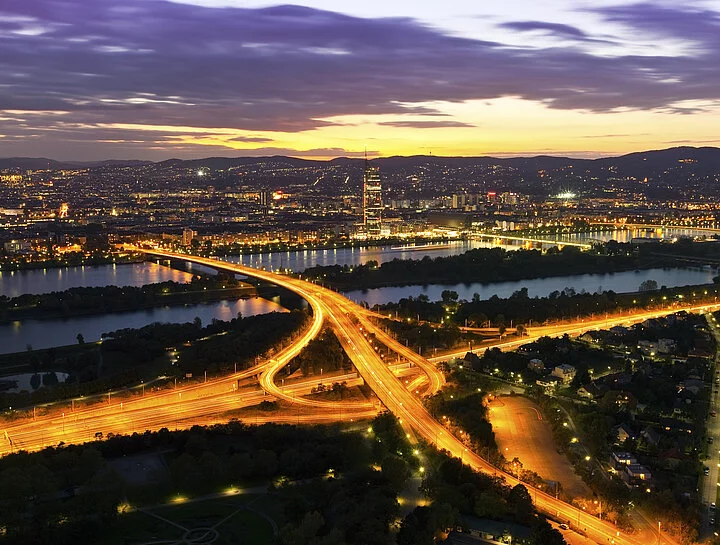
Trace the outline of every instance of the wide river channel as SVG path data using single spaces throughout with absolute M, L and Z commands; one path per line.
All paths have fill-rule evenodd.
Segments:
M 206 324 L 214 318 L 228 320 L 240 313 L 246 316 L 282 310 L 276 303 L 259 298 L 174 307 L 164 307 L 148 310 L 68 319 L 26 320 L 0 325 L 0 353 L 25 351 L 28 345 L 36 349 L 75 343 L 79 332 L 86 341 L 96 341 L 104 333 L 123 328 L 138 328 L 153 322 L 168 322 L 177 323 L 191 321 L 197 316 Z M 404 297 L 426 294 L 431 300 L 439 300 L 443 290 L 455 290 L 462 299 L 471 299 L 476 292 L 483 300 L 494 295 L 506 297 L 525 286 L 531 296 L 544 296 L 567 287 L 590 292 L 612 290 L 618 292 L 635 292 L 642 281 L 650 279 L 668 287 L 709 283 L 716 273 L 706 269 L 655 269 L 600 275 L 578 275 L 485 284 L 474 283 L 466 284 L 391 287 L 351 291 L 346 294 L 350 299 L 375 304 L 396 301 Z M 191 274 L 153 263 L 75 267 L 62 269 L 43 269 L 0 273 L 0 295 L 12 297 L 25 293 L 44 293 L 82 286 L 138 286 L 170 280 L 181 282 L 189 280 Z M 385 247 L 325 249 L 240 256 L 227 259 L 250 266 L 272 268 L 286 267 L 298 272 L 315 265 L 355 265 L 372 260 L 382 262 L 394 259 L 420 259 L 426 255 L 433 257 L 456 255 L 473 248 L 493 246 L 487 242 L 471 241 L 413 249 Z M 606 233 L 592 233 L 587 236 L 596 240 L 612 238 Z M 628 231 L 621 231 L 624 237 L 644 235 Z M 672 236 L 671 231 L 655 233 L 659 236 Z

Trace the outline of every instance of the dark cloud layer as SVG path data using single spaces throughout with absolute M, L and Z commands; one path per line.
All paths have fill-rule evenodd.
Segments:
M 492 42 L 450 36 L 408 18 L 364 19 L 297 6 L 281 6 L 263 9 L 207 8 L 156 0 L 3 0 L 0 6 L 0 110 L 56 110 L 69 112 L 66 116 L 0 114 L 0 143 L 28 139 L 50 142 L 69 129 L 56 122 L 74 123 L 72 130 L 81 139 L 95 138 L 94 126 L 111 123 L 146 124 L 272 131 L 302 131 L 330 124 L 320 119 L 347 114 L 402 114 L 431 115 L 438 112 L 416 104 L 431 101 L 459 101 L 513 96 L 542 102 L 552 108 L 609 111 L 620 108 L 641 109 L 672 108 L 679 100 L 720 100 L 720 72 L 714 67 L 720 55 L 720 13 L 683 7 L 675 9 L 645 3 L 595 10 L 610 22 L 689 44 L 682 56 L 602 56 L 577 48 L 518 48 Z M 582 42 L 595 39 L 575 27 L 540 21 L 506 22 L 505 27 L 520 31 L 539 30 Z M 455 122 L 413 120 L 389 123 L 399 126 L 427 127 L 458 126 Z M 267 142 L 265 138 L 248 136 L 234 141 Z M 168 144 L 165 135 L 153 134 L 156 145 Z

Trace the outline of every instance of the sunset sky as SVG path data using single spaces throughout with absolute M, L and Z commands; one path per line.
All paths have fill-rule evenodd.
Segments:
M 598 0 L 389 0 L 317 0 L 281 5 L 255 0 L 1 0 L 0 5 L 0 157 L 28 156 L 70 160 L 151 159 L 282 154 L 321 158 L 367 155 L 519 155 L 552 154 L 591 157 L 683 145 L 720 145 L 720 1 L 649 2 L 639 3 Z

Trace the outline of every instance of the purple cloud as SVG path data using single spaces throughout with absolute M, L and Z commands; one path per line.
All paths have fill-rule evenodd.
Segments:
M 581 30 L 570 25 L 536 21 L 517 21 L 504 23 L 500 25 L 501 27 L 522 32 L 535 31 L 541 31 L 565 38 L 578 39 L 583 40 L 588 38 L 587 34 Z
M 232 128 L 251 131 L 304 131 L 332 124 L 329 117 L 352 114 L 439 114 L 423 102 L 481 100 L 512 96 L 542 102 L 551 108 L 609 111 L 619 108 L 676 110 L 679 101 L 720 99 L 720 72 L 713 68 L 720 53 L 720 14 L 714 11 L 664 7 L 646 3 L 595 10 L 610 22 L 665 37 L 693 42 L 692 52 L 681 56 L 597 56 L 578 47 L 536 48 L 507 47 L 500 43 L 450 36 L 408 18 L 360 18 L 298 6 L 282 6 L 260 9 L 203 7 L 157 0 L 3 0 L 0 28 L 0 114 L 0 133 L 7 137 L 34 135 L 48 145 L 69 128 L 58 122 L 72 122 L 78 139 L 94 140 L 95 127 L 110 124 L 149 124 L 179 127 Z M 596 39 L 573 27 L 551 23 L 522 21 L 505 23 L 506 28 L 543 31 L 584 41 Z M 67 111 L 66 116 L 36 115 L 19 122 L 21 115 L 3 115 L 2 110 Z M 173 136 L 128 134 L 128 138 L 165 145 Z M 439 123 L 391 121 L 395 126 L 436 127 Z

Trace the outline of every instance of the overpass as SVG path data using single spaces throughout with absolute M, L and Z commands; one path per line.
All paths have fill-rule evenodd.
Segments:
M 469 239 L 479 239 L 506 240 L 525 242 L 530 242 L 555 245 L 560 246 L 572 246 L 579 247 L 583 249 L 588 249 L 592 248 L 592 244 L 588 242 L 576 242 L 541 238 L 535 237 L 515 236 L 506 234 L 478 233 L 473 233 L 469 235 Z
M 431 416 L 418 398 L 401 383 L 363 334 L 364 329 L 372 326 L 362 308 L 336 292 L 304 280 L 201 257 L 146 249 L 132 248 L 153 255 L 185 259 L 195 263 L 220 267 L 228 271 L 261 279 L 291 290 L 306 299 L 313 311 L 313 325 L 291 352 L 296 355 L 310 339 L 320 331 L 323 320 L 327 320 L 361 376 L 387 408 L 396 415 L 408 433 L 417 436 L 459 458 L 476 470 L 503 478 L 510 487 L 522 482 L 515 477 L 500 470 L 475 453 Z M 541 490 L 523 483 L 528 488 L 539 510 L 576 528 L 598 543 L 611 543 L 621 545 L 645 545 L 641 540 L 620 531 L 614 526 L 566 503 Z M 259 378 L 263 388 L 276 397 L 286 400 L 290 397 L 275 384 L 275 375 L 292 359 L 285 356 L 271 363 Z M 428 371 L 432 391 L 441 386 L 445 378 L 426 360 L 421 364 Z M 382 339 L 388 348 L 400 354 L 408 350 L 404 345 L 388 336 Z M 421 356 L 413 355 L 414 360 L 420 365 Z M 665 314 L 679 310 L 665 310 Z M 310 400 L 305 401 L 310 404 L 317 403 Z M 586 329 L 590 324 L 582 324 Z

